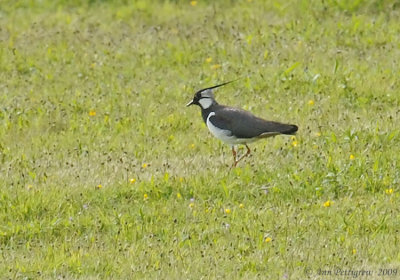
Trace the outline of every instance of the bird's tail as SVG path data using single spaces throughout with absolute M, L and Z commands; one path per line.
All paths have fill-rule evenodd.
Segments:
M 291 135 L 295 135 L 298 129 L 298 126 L 294 125 L 286 125 L 284 129 L 285 130 L 280 131 L 281 134 Z
M 276 122 L 269 122 L 270 126 L 268 129 L 268 131 L 263 133 L 256 138 L 266 138 L 275 136 L 280 134 L 291 135 L 295 135 L 298 129 L 299 128 L 295 125 L 284 124 Z

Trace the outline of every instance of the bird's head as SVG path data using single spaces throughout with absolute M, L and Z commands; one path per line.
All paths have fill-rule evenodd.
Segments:
M 201 107 L 202 109 L 206 109 L 210 107 L 211 105 L 216 104 L 216 102 L 212 91 L 216 88 L 230 83 L 234 81 L 230 81 L 228 82 L 211 87 L 203 89 L 200 90 L 196 92 L 193 98 L 186 106 L 197 105 Z
M 212 89 L 204 89 L 195 93 L 195 94 L 193 98 L 186 106 L 197 105 L 201 107 L 202 109 L 206 109 L 210 107 L 211 105 L 216 103 L 214 96 L 212 92 Z

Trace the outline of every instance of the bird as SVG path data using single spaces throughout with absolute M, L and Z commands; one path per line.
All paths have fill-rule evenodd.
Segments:
M 234 161 L 232 167 L 236 167 L 239 162 L 244 158 L 250 155 L 251 151 L 248 145 L 250 143 L 265 138 L 267 138 L 282 134 L 287 135 L 295 135 L 299 126 L 292 124 L 287 124 L 274 121 L 268 121 L 256 116 L 249 112 L 241 109 L 219 104 L 215 99 L 213 92 L 215 89 L 231 83 L 237 80 L 233 80 L 197 91 L 191 101 L 186 104 L 186 107 L 193 105 L 198 105 L 201 109 L 202 118 L 212 135 L 219 139 L 223 142 L 231 146 Z M 246 153 L 238 159 L 235 146 L 240 144 L 245 145 L 247 149 Z

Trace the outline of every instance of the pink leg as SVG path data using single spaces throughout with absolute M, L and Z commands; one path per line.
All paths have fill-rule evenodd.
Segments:
M 234 148 L 234 146 L 232 146 L 232 152 L 234 160 L 233 166 L 231 167 L 236 167 L 238 161 L 236 161 L 236 158 L 237 154 Z
M 247 156 L 249 156 L 251 152 L 251 151 L 247 144 L 245 144 L 245 145 L 247 149 L 246 155 L 245 153 L 241 158 L 238 158 L 240 159 L 236 161 L 235 165 L 235 167 L 237 163 Z

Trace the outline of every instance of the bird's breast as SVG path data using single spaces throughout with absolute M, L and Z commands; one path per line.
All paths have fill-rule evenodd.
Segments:
M 233 136 L 231 131 L 226 129 L 215 126 L 212 122 L 211 118 L 217 114 L 214 112 L 210 112 L 207 117 L 206 122 L 206 124 L 209 130 L 215 137 L 224 142 L 231 145 L 239 144 L 238 140 L 234 135 Z

